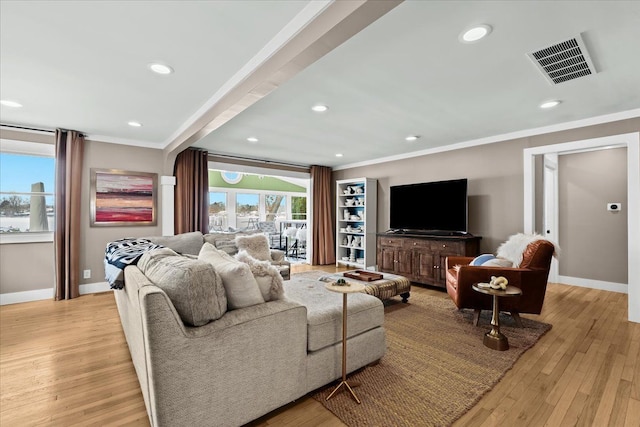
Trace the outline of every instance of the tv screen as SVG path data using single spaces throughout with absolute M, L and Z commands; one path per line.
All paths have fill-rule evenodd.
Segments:
M 390 187 L 390 227 L 395 230 L 409 231 L 462 233 L 467 233 L 467 179 L 452 180 L 402 185 Z

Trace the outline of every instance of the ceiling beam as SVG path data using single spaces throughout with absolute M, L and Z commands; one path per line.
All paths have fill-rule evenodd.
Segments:
M 188 123 L 170 140 L 164 149 L 164 169 L 166 174 L 172 174 L 174 161 L 178 153 L 189 147 L 264 97 L 307 67 L 353 36 L 401 3 L 403 0 L 362 0 L 358 1 L 334 1 L 329 3 L 302 28 L 286 41 L 270 56 L 248 72 L 247 76 L 220 96 Z

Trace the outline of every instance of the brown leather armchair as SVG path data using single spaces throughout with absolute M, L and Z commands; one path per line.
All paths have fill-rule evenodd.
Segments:
M 478 324 L 480 310 L 492 310 L 492 297 L 472 290 L 472 285 L 482 282 L 489 282 L 492 276 L 503 276 L 508 279 L 509 284 L 522 289 L 522 295 L 517 297 L 504 298 L 500 300 L 500 311 L 510 312 L 519 327 L 521 325 L 519 313 L 540 314 L 543 305 L 550 265 L 556 247 L 548 240 L 537 240 L 528 244 L 523 253 L 522 261 L 518 268 L 472 266 L 468 264 L 475 258 L 471 257 L 447 257 L 446 262 L 446 289 L 456 306 L 460 309 L 466 308 L 475 310 L 474 325 Z M 459 269 L 454 267 L 460 265 Z

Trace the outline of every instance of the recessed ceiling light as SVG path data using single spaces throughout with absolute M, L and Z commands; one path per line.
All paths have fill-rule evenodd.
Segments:
M 259 141 L 258 138 L 254 137 L 248 137 L 247 140 L 248 142 L 255 143 Z
M 19 108 L 23 107 L 23 105 L 15 101 L 7 100 L 0 100 L 0 103 L 1 105 L 13 108 Z
M 549 109 L 555 107 L 561 103 L 561 101 L 557 100 L 551 100 L 549 101 L 544 102 L 538 106 L 540 107 L 538 108 L 545 109 Z
M 419 138 L 421 137 L 417 135 L 410 135 L 405 138 L 406 141 L 415 141 Z
M 320 105 L 316 105 L 311 108 L 314 112 L 324 112 L 328 110 L 328 108 L 326 105 L 322 105 L 318 104 Z
M 459 40 L 464 43 L 473 43 L 478 41 L 490 34 L 492 30 L 491 26 L 485 24 L 481 24 L 473 27 L 464 31 L 464 32 L 459 35 Z
M 152 71 L 158 74 L 165 75 L 166 75 L 170 74 L 174 72 L 173 68 L 167 65 L 159 63 L 152 63 L 147 66 L 152 70 L 150 71 Z
M 336 157 L 343 157 L 343 154 L 339 153 L 335 154 Z
M 142 127 L 142 124 L 140 122 L 134 121 L 129 121 L 128 124 L 129 126 L 134 127 Z

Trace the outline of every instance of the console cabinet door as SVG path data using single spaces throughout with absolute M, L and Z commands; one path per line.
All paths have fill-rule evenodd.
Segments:
M 396 265 L 394 273 L 405 276 L 409 276 L 413 275 L 413 255 L 412 251 L 405 250 L 400 248 L 396 253 Z
M 396 248 L 383 247 L 379 247 L 378 252 L 378 267 L 381 271 L 385 272 L 389 272 L 393 273 L 395 270 L 395 256 Z
M 434 276 L 435 258 L 433 253 L 417 250 L 413 251 L 414 266 L 414 270 L 413 274 L 416 276 L 415 281 L 422 283 L 432 284 L 434 280 Z
M 438 286 L 446 286 L 446 258 L 450 256 L 465 256 L 465 246 L 464 242 L 436 241 L 431 241 L 431 249 L 434 254 L 434 278 Z

